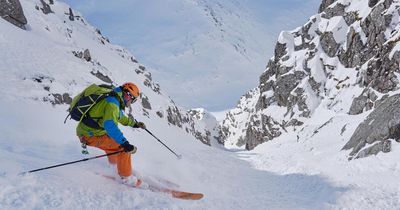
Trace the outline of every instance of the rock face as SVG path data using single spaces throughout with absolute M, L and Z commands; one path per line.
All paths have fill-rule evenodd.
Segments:
M 246 94 L 241 98 L 236 108 L 228 112 L 226 119 L 220 123 L 218 140 L 228 147 L 240 147 L 250 150 L 260 144 L 274 139 L 284 133 L 295 131 L 306 123 L 320 105 L 324 104 L 326 108 L 341 114 L 356 115 L 373 110 L 368 119 L 374 125 L 379 122 L 381 126 L 376 127 L 376 135 L 371 131 L 371 127 L 361 125 L 344 149 L 354 149 L 349 156 L 360 158 L 382 151 L 386 152 L 390 150 L 390 138 L 394 138 L 398 122 L 395 105 L 388 104 L 398 102 L 394 98 L 388 99 L 384 94 L 389 93 L 393 95 L 398 92 L 400 86 L 398 76 L 400 72 L 400 22 L 400 3 L 392 0 L 378 1 L 366 0 L 360 1 L 334 0 L 323 0 L 319 9 L 319 14 L 312 16 L 306 24 L 290 32 L 281 32 L 275 50 L 275 55 L 268 62 L 266 69 L 260 77 L 259 86 Z
M 23 10 L 19 1 L 20 0 L 0 0 L 0 16 L 4 19 L 18 27 L 22 29 L 25 29 L 25 25 L 27 24 L 27 20 L 23 12 Z
M 324 32 L 320 37 L 321 46 L 325 53 L 330 57 L 334 57 L 336 54 L 338 50 L 339 46 L 339 44 L 337 44 L 335 40 L 332 32 Z
M 387 153 L 391 151 L 391 141 L 389 140 L 383 140 L 385 141 L 380 141 L 372 146 L 369 147 L 364 149 L 357 154 L 355 158 L 362 158 L 377 154 L 380 152 L 382 152 Z M 349 158 L 351 160 L 352 158 L 353 157 Z
M 360 114 L 365 111 L 368 111 L 373 108 L 374 104 L 378 97 L 375 93 L 375 92 L 369 89 L 365 89 L 361 95 L 355 98 L 354 99 L 350 108 L 349 113 L 351 115 L 355 115 Z
M 351 157 L 365 157 L 370 155 L 375 154 L 381 151 L 386 152 L 390 152 L 390 143 L 388 143 L 388 139 L 393 138 L 399 138 L 394 134 L 398 134 L 400 131 L 400 95 L 398 94 L 388 98 L 381 103 L 374 111 L 369 114 L 366 120 L 358 126 L 353 135 L 349 141 L 343 148 L 347 150 L 350 149 L 352 150 L 350 154 Z M 361 151 L 367 144 L 371 145 L 379 141 L 379 144 Z
M 326 8 L 334 2 L 337 0 L 322 0 L 322 2 L 320 6 L 318 11 L 319 13 L 323 12 Z

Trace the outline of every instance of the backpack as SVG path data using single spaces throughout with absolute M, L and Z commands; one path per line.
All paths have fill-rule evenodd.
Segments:
M 89 116 L 89 111 L 96 103 L 109 96 L 116 96 L 116 94 L 113 90 L 115 86 L 109 85 L 102 85 L 92 84 L 86 88 L 79 94 L 73 98 L 69 108 L 67 111 L 69 112 L 64 122 L 65 124 L 67 119 L 70 115 L 70 119 L 73 119 L 79 122 L 82 122 L 89 127 L 97 129 L 101 128 L 96 120 Z

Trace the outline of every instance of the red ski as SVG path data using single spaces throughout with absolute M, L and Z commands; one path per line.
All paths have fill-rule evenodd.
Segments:
M 201 193 L 194 193 L 181 191 L 170 189 L 162 188 L 154 186 L 149 185 L 149 190 L 153 191 L 154 192 L 163 192 L 172 195 L 172 197 L 181 199 L 192 200 L 198 200 L 202 198 L 203 198 L 204 195 Z
M 148 186 L 148 188 L 141 188 L 140 186 L 138 187 L 131 185 L 125 185 L 136 189 L 149 190 L 155 192 L 160 192 L 168 194 L 175 198 L 189 200 L 198 200 L 204 197 L 205 196 L 201 193 L 196 193 L 181 191 L 173 189 L 171 189 L 155 185 L 154 183 L 145 182 L 142 180 L 141 179 L 141 183 L 146 183 Z M 108 179 L 115 180 L 113 181 L 118 181 L 116 177 L 108 175 L 98 174 Z

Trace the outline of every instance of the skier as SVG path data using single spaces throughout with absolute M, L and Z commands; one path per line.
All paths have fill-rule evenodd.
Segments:
M 125 151 L 114 155 L 108 156 L 109 163 L 117 166 L 117 170 L 122 182 L 126 184 L 133 185 L 137 187 L 143 182 L 132 174 L 131 155 L 135 153 L 137 149 L 134 145 L 130 144 L 118 127 L 118 123 L 121 123 L 122 125 L 145 129 L 146 127 L 143 122 L 137 122 L 131 117 L 124 115 L 122 111 L 126 107 L 130 107 L 138 98 L 140 93 L 138 87 L 134 84 L 128 82 L 119 87 L 113 89 L 114 93 L 99 101 L 92 107 L 88 113 L 88 117 L 94 119 L 98 124 L 98 126 L 91 126 L 83 120 L 78 124 L 76 130 L 77 134 L 82 144 L 99 148 L 108 153 L 119 151 Z

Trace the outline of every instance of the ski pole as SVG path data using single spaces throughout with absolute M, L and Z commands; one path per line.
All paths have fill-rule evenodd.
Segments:
M 144 128 L 147 132 L 157 140 L 170 151 L 175 155 L 176 155 L 179 160 L 180 158 L 181 160 L 182 156 L 177 154 L 166 145 L 158 138 L 146 128 Z
M 175 155 L 179 160 L 180 158 L 181 160 L 182 156 L 177 154 L 166 145 L 158 138 L 146 128 L 143 129 L 145 130 L 159 142 Z M 132 109 L 133 108 L 129 107 L 129 111 L 128 115 L 130 119 L 131 118 L 136 124 L 138 121 L 136 119 L 135 120 L 132 114 Z
M 81 160 L 74 161 L 60 164 L 37 169 L 25 172 L 20 173 L 19 175 L 22 175 L 27 173 L 31 173 L 43 170 L 45 170 L 53 168 L 62 166 L 76 163 L 90 160 L 107 156 L 109 156 L 121 153 L 123 150 L 119 151 L 118 151 L 106 154 L 93 157 L 81 159 Z

